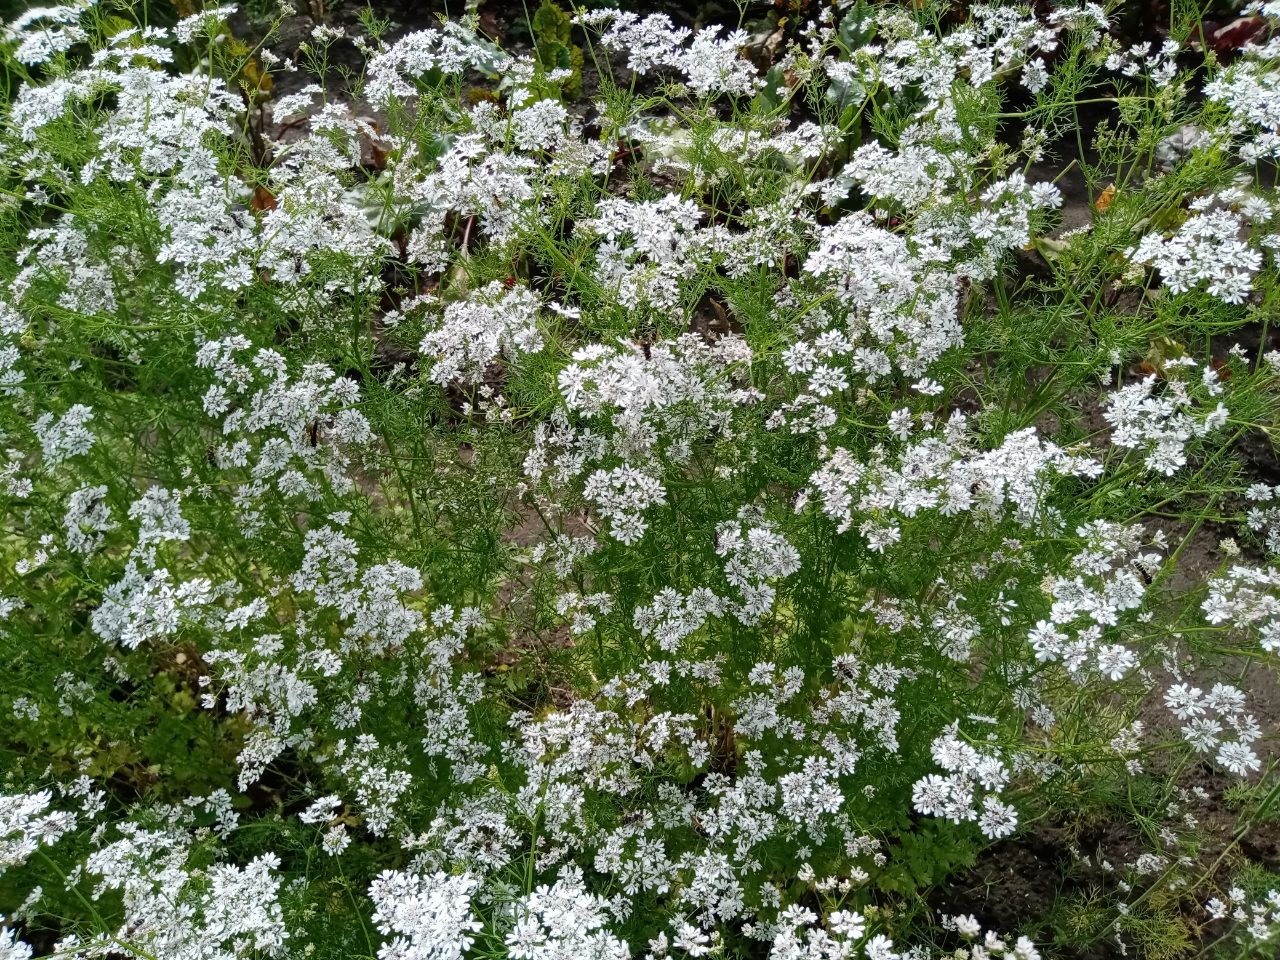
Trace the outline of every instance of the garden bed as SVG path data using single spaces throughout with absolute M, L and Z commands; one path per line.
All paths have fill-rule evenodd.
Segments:
M 9 666 L 0 689 L 0 958 L 130 956 L 158 960 L 288 957 L 404 960 L 746 957 L 883 960 L 1274 956 L 1280 942 L 1280 483 L 1275 161 L 1280 154 L 1280 7 L 807 3 L 564 9 L 554 3 L 247 5 L 242 9 L 97 1 L 20 14 L 5 27 L 0 344 L 0 650 Z

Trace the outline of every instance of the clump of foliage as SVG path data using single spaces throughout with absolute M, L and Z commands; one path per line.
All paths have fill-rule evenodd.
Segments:
M 319 25 L 294 60 L 229 36 L 225 6 L 157 26 L 145 5 L 99 0 L 31 10 L 5 25 L 0 170 L 0 656 L 0 957 L 211 959 L 278 957 L 404 960 L 724 957 L 1021 960 L 1053 955 L 1272 956 L 1280 933 L 1280 885 L 1250 836 L 1275 824 L 1280 796 L 1269 689 L 1280 653 L 1280 493 L 1274 470 L 1280 375 L 1276 345 L 1280 7 L 1264 3 L 1228 54 L 1209 52 L 1195 12 L 1177 4 L 1167 37 L 1142 47 L 1116 40 L 1105 8 L 835 4 L 761 53 L 746 31 L 604 9 L 574 14 L 600 83 L 575 113 L 555 94 L 582 80 L 567 18 L 548 2 L 534 16 L 537 52 L 506 54 L 464 18 L 395 37 L 369 14 L 363 36 Z M 954 898 L 967 871 L 1028 848 L 1060 882 L 1024 913 Z M 354 43 L 365 68 L 326 89 L 335 43 Z
M 572 42 L 572 17 L 553 0 L 544 0 L 531 19 L 530 24 L 535 50 L 535 59 L 539 68 L 547 75 L 560 72 L 567 72 L 558 84 L 564 96 L 570 99 L 577 98 L 582 92 L 584 56 L 583 48 Z

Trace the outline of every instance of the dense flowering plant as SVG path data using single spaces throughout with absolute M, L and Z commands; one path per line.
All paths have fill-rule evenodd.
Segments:
M 1249 837 L 1280 814 L 1273 672 L 1280 656 L 1277 286 L 1280 4 L 1263 4 L 1226 32 L 1179 4 L 1158 41 L 1133 45 L 1096 3 L 978 6 L 818 4 L 807 22 L 682 27 L 660 14 L 580 8 L 567 41 L 586 54 L 573 69 L 489 38 L 473 16 L 398 35 L 367 13 L 359 31 L 320 23 L 293 55 L 272 53 L 284 13 L 252 49 L 227 26 L 235 9 L 75 0 L 3 24 L 0 147 L 0 654 L 0 958 L 543 960 L 768 956 L 780 960 L 1269 955 L 1280 947 L 1280 874 Z M 1021 916 L 954 894 L 979 859 L 1032 843 L 1061 890 Z M 335 70 L 338 44 L 364 67 Z

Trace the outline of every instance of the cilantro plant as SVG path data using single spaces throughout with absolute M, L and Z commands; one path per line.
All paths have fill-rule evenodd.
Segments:
M 1277 820 L 1275 669 L 1280 655 L 1276 162 L 1280 155 L 1280 3 L 1262 3 L 1226 30 L 1179 2 L 1153 42 L 1134 43 L 1100 5 L 815 4 L 811 19 L 684 27 L 663 15 L 552 4 L 525 13 L 533 44 L 510 50 L 474 15 L 404 32 L 366 12 L 359 32 L 322 21 L 292 56 L 273 51 L 289 23 L 273 10 L 262 43 L 236 34 L 233 8 L 82 0 L 18 14 L 0 32 L 0 503 L 0 958 L 523 960 L 729 958 L 913 960 L 1103 956 L 1273 956 L 1280 939 L 1280 877 L 1253 836 Z M 999 893 L 958 900 L 990 864 L 1032 849 L 1056 891 L 1011 918 Z

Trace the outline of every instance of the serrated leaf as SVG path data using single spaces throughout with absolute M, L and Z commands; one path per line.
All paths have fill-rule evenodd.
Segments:
M 867 89 L 859 80 L 852 78 L 838 78 L 832 80 L 826 91 L 826 98 L 840 110 L 842 122 L 844 122 L 846 112 L 857 108 L 864 102 L 867 96 Z
M 753 102 L 761 112 L 768 113 L 778 109 L 785 101 L 785 94 L 779 94 L 778 90 L 786 88 L 785 73 L 781 66 L 775 65 L 766 72 L 763 85 Z
M 872 16 L 872 8 L 863 0 L 859 0 L 841 22 L 838 29 L 838 36 L 841 42 L 850 50 L 855 50 L 869 43 L 875 37 L 876 29 Z

